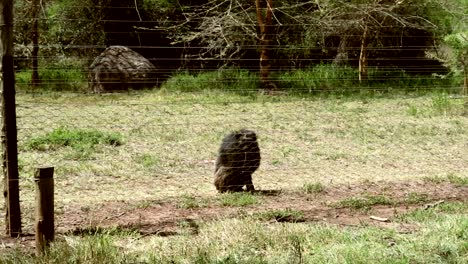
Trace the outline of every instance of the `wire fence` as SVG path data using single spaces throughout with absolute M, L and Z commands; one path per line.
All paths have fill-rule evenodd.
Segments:
M 199 69 L 194 73 L 182 68 L 163 67 L 166 61 L 175 61 L 179 64 L 204 61 L 199 58 L 151 58 L 159 62 L 157 73 L 167 75 L 158 88 L 148 90 L 98 94 L 88 93 L 88 67 L 96 58 L 82 58 L 80 76 L 72 79 L 64 78 L 73 68 L 57 62 L 68 60 L 61 55 L 47 55 L 39 59 L 45 65 L 39 69 L 44 77 L 40 85 L 60 88 L 30 90 L 27 75 L 31 73 L 24 68 L 17 71 L 17 116 L 21 196 L 27 217 L 32 217 L 33 191 L 33 172 L 35 168 L 48 165 L 55 167 L 57 200 L 60 209 L 93 206 L 111 201 L 136 202 L 158 200 L 179 200 L 184 197 L 211 197 L 217 192 L 213 184 L 215 163 L 222 138 L 228 133 L 245 127 L 257 132 L 261 155 L 260 167 L 253 175 L 253 183 L 258 190 L 284 190 L 301 193 L 307 184 L 343 185 L 366 181 L 381 183 L 402 180 L 421 180 L 452 175 L 462 178 L 467 178 L 467 157 L 468 127 L 466 97 L 456 95 L 461 89 L 461 79 L 449 80 L 439 74 L 430 74 L 435 68 L 423 63 L 407 67 L 425 75 L 415 76 L 404 73 L 394 66 L 374 66 L 375 73 L 364 86 L 358 83 L 357 69 L 349 67 L 343 75 L 336 74 L 339 68 L 329 68 L 314 74 L 308 74 L 306 69 L 297 69 L 298 74 L 274 64 L 288 58 L 272 59 L 271 80 L 279 84 L 280 89 L 277 94 L 264 94 L 258 91 L 257 66 L 252 66 L 253 75 L 247 75 L 238 68 L 222 68 L 211 75 L 194 77 L 206 73 Z M 66 45 L 77 52 L 105 47 L 89 43 L 85 45 Z M 202 49 L 206 47 L 133 46 L 142 49 Z M 387 59 L 385 61 L 427 62 L 426 58 L 419 56 Z M 400 47 L 369 47 L 370 52 L 387 51 L 399 51 Z M 296 61 L 328 63 L 334 59 L 303 58 Z M 311 47 L 291 47 L 276 45 L 270 50 L 307 49 Z M 419 95 L 410 91 L 449 92 Z M 362 47 L 349 46 L 346 52 L 358 52 Z M 419 51 L 425 47 L 406 47 L 406 52 Z M 218 68 L 208 64 L 204 69 L 211 73 Z M 244 58 L 242 62 L 258 62 L 258 58 Z M 59 89 L 72 83 L 79 89 Z M 243 46 L 245 50 L 258 50 L 259 46 Z M 354 91 L 357 96 L 344 96 L 347 91 Z M 358 95 L 371 90 L 373 95 Z M 40 49 L 55 48 L 41 44 Z M 53 76 L 53 71 L 59 71 L 62 75 Z M 17 57 L 17 63 L 28 59 Z M 299 93 L 289 94 L 289 89 Z M 419 39 L 427 36 L 411 36 Z
M 282 98 L 266 95 L 255 98 L 221 94 L 161 94 L 152 91 L 127 94 L 89 95 L 18 95 L 18 133 L 21 195 L 25 230 L 31 229 L 34 209 L 33 172 L 36 167 L 55 166 L 56 201 L 59 214 L 58 227 L 66 229 L 76 225 L 65 220 L 70 212 L 81 213 L 92 220 L 92 214 L 87 212 L 113 202 L 123 202 L 122 206 L 172 203 L 181 208 L 212 206 L 218 203 L 214 184 L 215 164 L 221 141 L 226 134 L 242 128 L 251 129 L 257 133 L 261 156 L 260 167 L 251 175 L 256 190 L 267 192 L 305 193 L 307 187 L 316 184 L 325 188 L 371 182 L 383 188 L 391 182 L 445 180 L 449 177 L 466 178 L 467 155 L 466 144 L 468 140 L 466 116 L 463 99 L 444 95 L 448 105 L 439 110 L 433 103 L 440 99 L 437 95 L 372 99 L 302 98 Z M 180 218 L 174 214 L 173 221 Z M 208 97 L 217 97 L 211 102 Z

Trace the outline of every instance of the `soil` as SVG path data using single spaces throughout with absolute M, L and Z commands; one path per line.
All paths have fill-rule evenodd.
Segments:
M 328 187 L 324 191 L 317 194 L 307 194 L 300 192 L 269 190 L 257 191 L 260 200 L 258 204 L 240 207 L 232 207 L 222 206 L 216 198 L 194 197 L 196 201 L 206 199 L 202 206 L 190 208 L 184 208 L 181 204 L 181 198 L 140 202 L 136 204 L 128 201 L 108 201 L 90 208 L 83 208 L 79 206 L 71 206 L 56 216 L 56 228 L 57 236 L 64 235 L 77 235 L 92 234 L 114 228 L 136 232 L 143 236 L 157 235 L 164 236 L 198 233 L 198 223 L 219 219 L 255 215 L 260 216 L 262 212 L 268 212 L 290 210 L 290 212 L 302 212 L 301 216 L 289 215 L 278 217 L 259 217 L 260 220 L 272 224 L 283 222 L 312 222 L 333 224 L 341 226 L 374 226 L 384 228 L 394 228 L 397 232 L 410 233 L 418 230 L 418 226 L 394 221 L 397 216 L 417 208 L 425 209 L 438 206 L 440 203 L 454 201 L 468 202 L 468 186 L 462 186 L 449 183 L 440 183 L 412 182 L 410 183 L 369 183 Z M 392 203 L 371 205 L 360 209 L 348 208 L 339 202 L 350 198 L 375 196 L 382 195 L 390 199 Z M 15 246 L 34 247 L 34 235 L 27 234 L 19 238 L 0 237 L 0 248 L 10 248 Z M 411 196 L 421 198 L 411 200 Z

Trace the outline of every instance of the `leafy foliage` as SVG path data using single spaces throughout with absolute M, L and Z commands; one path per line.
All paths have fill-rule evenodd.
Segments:
M 51 75 L 56 63 L 71 57 L 83 58 L 78 68 L 84 71 L 96 55 L 109 45 L 122 45 L 131 47 L 164 70 L 163 80 L 177 69 L 195 72 L 217 69 L 223 66 L 233 66 L 248 70 L 258 69 L 260 51 L 255 2 L 244 0 L 225 1 L 187 0 L 176 1 L 168 0 L 101 0 L 97 1 L 85 0 L 74 1 L 68 0 L 50 1 L 42 1 L 40 16 L 40 65 L 50 69 Z M 305 69 L 324 64 L 348 65 L 354 67 L 358 64 L 360 46 L 365 28 L 371 28 L 368 47 L 369 66 L 393 73 L 446 74 L 446 69 L 433 59 L 438 59 L 458 75 L 465 70 L 466 56 L 466 0 L 369 1 L 340 1 L 336 0 L 308 1 L 280 0 L 274 2 L 271 49 L 270 58 L 273 72 L 292 69 Z M 31 54 L 31 6 L 28 0 L 15 1 L 15 49 L 18 69 L 28 68 Z M 432 42 L 437 44 L 436 56 L 424 56 Z M 65 89 L 51 88 L 55 90 L 82 90 L 79 84 Z M 41 76 L 48 82 L 47 75 L 40 69 Z M 299 89 L 310 89 L 310 83 Z M 396 76 L 381 76 L 387 80 Z M 356 77 L 348 80 L 354 84 Z M 62 75 L 53 75 L 60 79 Z M 291 85 L 279 85 L 283 88 Z M 283 83 L 288 80 L 280 79 Z

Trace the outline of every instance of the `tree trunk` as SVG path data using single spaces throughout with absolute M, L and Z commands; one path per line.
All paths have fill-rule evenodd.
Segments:
M 468 74 L 467 65 L 465 64 L 463 64 L 464 80 L 463 94 L 466 95 L 468 95 Z
M 271 62 L 270 61 L 270 48 L 272 36 L 272 19 L 273 13 L 272 8 L 273 0 L 266 0 L 266 12 L 265 16 L 262 9 L 261 0 L 256 0 L 256 8 L 258 28 L 260 51 L 260 63 L 259 67 L 260 69 L 260 77 L 261 85 L 263 89 L 270 89 L 275 88 L 275 85 L 271 82 L 270 77 Z
M 362 36 L 360 53 L 359 62 L 359 82 L 361 83 L 368 78 L 368 55 L 367 51 L 368 41 L 368 28 L 366 25 Z
M 337 54 L 333 62 L 336 65 L 347 65 L 349 56 L 348 55 L 348 47 L 347 49 L 348 43 L 348 38 L 346 35 L 342 35 L 344 36 L 341 36 L 339 45 L 337 50 Z
M 39 42 L 39 28 L 38 24 L 39 18 L 39 14 L 40 0 L 33 0 L 31 4 L 32 6 L 32 19 L 33 17 L 32 27 L 31 38 L 33 47 L 32 50 L 32 65 L 31 84 L 33 88 L 36 88 L 39 84 L 40 82 L 38 70 L 38 64 Z

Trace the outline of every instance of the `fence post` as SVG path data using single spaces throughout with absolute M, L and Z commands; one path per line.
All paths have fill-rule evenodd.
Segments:
M 36 214 L 35 231 L 36 251 L 37 255 L 41 255 L 47 248 L 54 239 L 54 181 L 53 179 L 54 167 L 45 167 L 43 168 L 37 168 L 35 172 L 34 178 L 36 185 Z
M 1 55 L 0 66 L 1 70 L 0 83 L 2 111 L 2 130 L 3 164 L 4 184 L 5 210 L 5 215 L 6 233 L 12 237 L 18 237 L 21 233 L 21 217 L 19 195 L 19 181 L 17 149 L 16 105 L 15 100 L 15 83 L 13 57 L 13 0 L 0 0 L 0 45 Z

